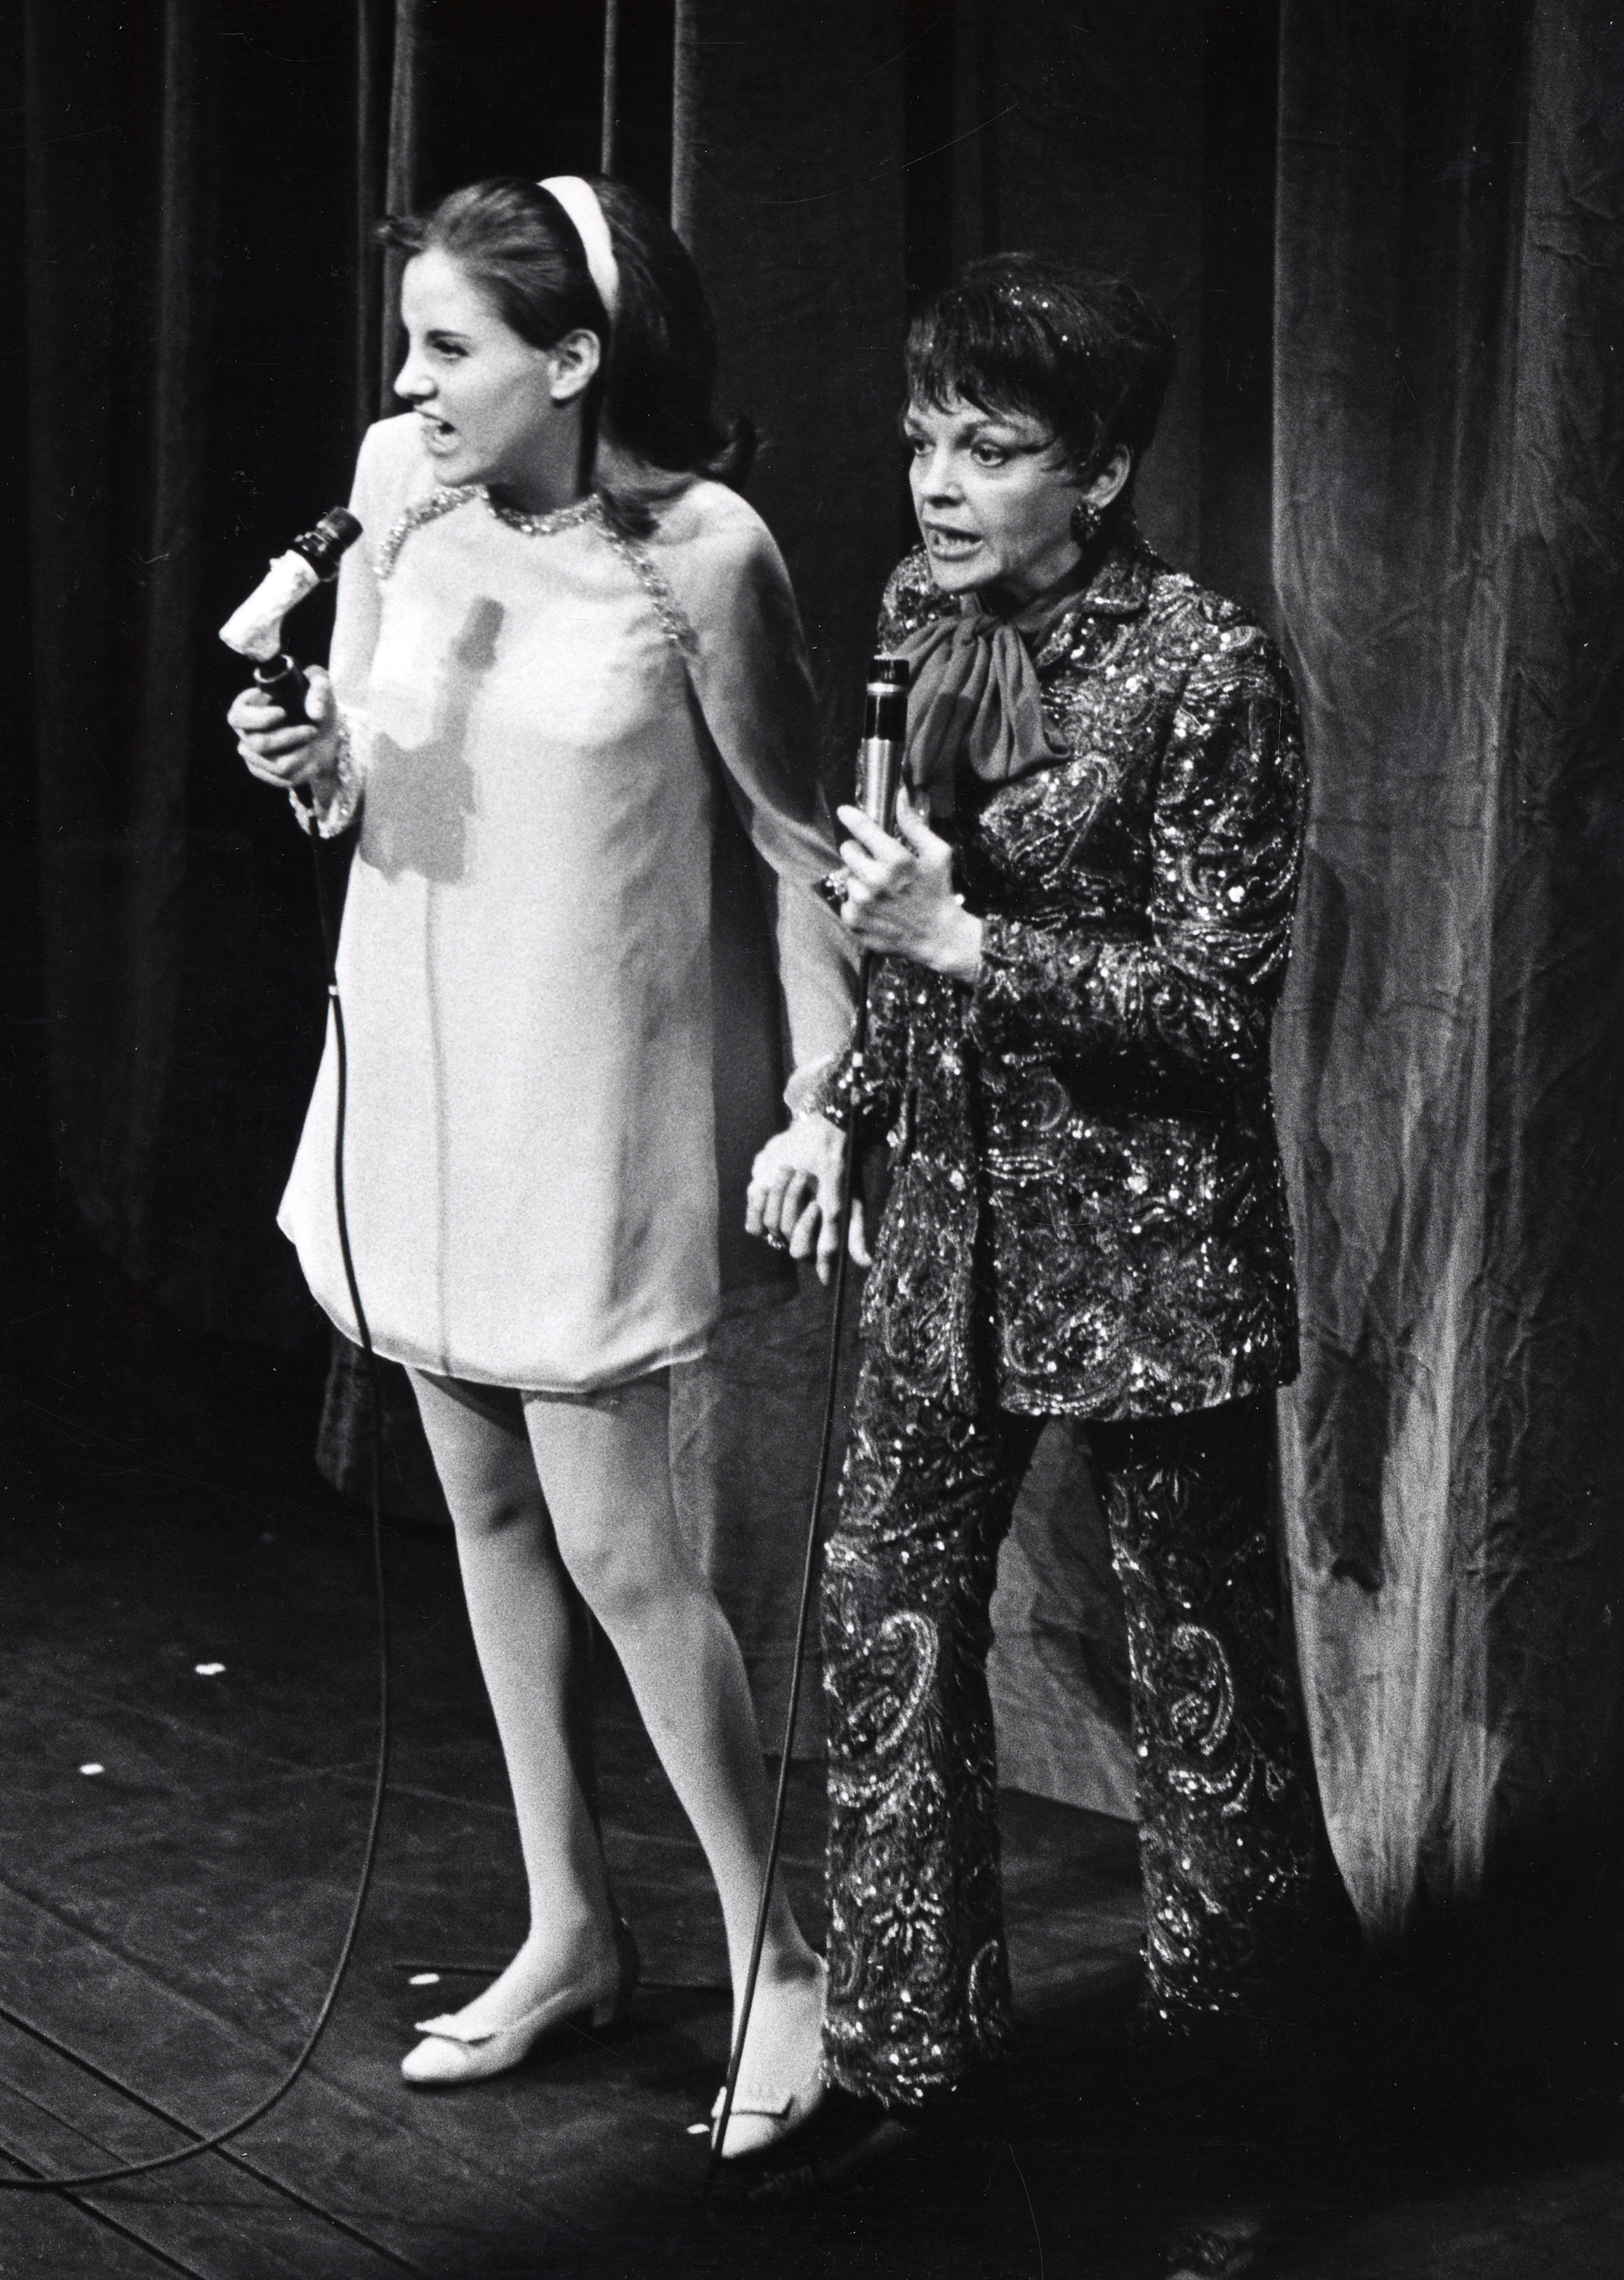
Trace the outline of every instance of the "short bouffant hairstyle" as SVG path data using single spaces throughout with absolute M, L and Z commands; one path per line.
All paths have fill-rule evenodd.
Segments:
M 1119 443 L 1128 447 L 1135 466 L 1152 440 L 1175 361 L 1175 340 L 1166 320 L 1148 297 L 1124 279 L 1029 253 L 1012 252 L 977 260 L 931 300 L 911 327 L 904 354 L 909 401 L 940 410 L 957 398 L 992 414 L 1020 412 L 1051 428 L 1078 481 L 1090 481 Z

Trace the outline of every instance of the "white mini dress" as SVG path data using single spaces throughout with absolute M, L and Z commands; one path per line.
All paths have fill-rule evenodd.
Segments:
M 543 519 L 507 516 L 477 487 L 441 489 L 410 414 L 373 428 L 361 451 L 352 505 L 365 531 L 342 572 L 332 666 L 362 785 L 361 820 L 337 959 L 350 1059 L 345 1141 L 346 1200 L 357 1279 L 377 1352 L 433 1373 L 544 1392 L 590 1392 L 698 1355 L 718 1315 L 716 1126 L 712 1077 L 711 859 L 715 802 L 729 795 L 771 876 L 793 1099 L 847 1040 L 855 987 L 849 939 L 814 890 L 838 859 L 816 778 L 813 703 L 795 605 L 777 549 L 755 512 L 726 488 L 698 481 L 661 505 L 652 535 L 627 541 L 595 498 Z M 358 1338 L 340 1254 L 331 1176 L 337 1069 L 332 1026 L 281 1213 L 313 1294 L 343 1331 Z

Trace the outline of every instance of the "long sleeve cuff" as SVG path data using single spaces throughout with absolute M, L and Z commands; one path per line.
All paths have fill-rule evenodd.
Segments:
M 289 790 L 289 800 L 301 828 L 325 839 L 336 838 L 351 826 L 360 808 L 364 789 L 365 766 L 361 752 L 365 739 L 351 731 L 361 727 L 347 712 L 340 710 L 334 774 L 326 787 L 306 786 Z
M 855 1121 L 871 1124 L 877 1113 L 883 1113 L 888 1089 L 880 1080 L 868 1055 L 850 1048 L 845 1053 L 822 1066 L 816 1082 L 796 1104 L 796 1113 L 816 1113 L 843 1131 Z
M 830 1082 L 839 1066 L 842 1056 L 831 1053 L 797 1067 L 790 1074 L 784 1086 L 783 1097 L 786 1106 L 792 1116 L 810 1112 L 829 1115 L 827 1101 Z

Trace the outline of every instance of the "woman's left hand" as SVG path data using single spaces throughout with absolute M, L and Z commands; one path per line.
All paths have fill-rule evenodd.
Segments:
M 836 813 L 850 836 L 839 851 L 850 875 L 843 910 L 843 921 L 866 950 L 896 955 L 962 981 L 974 981 L 981 959 L 982 921 L 968 913 L 952 887 L 951 845 L 931 830 L 904 789 L 898 795 L 896 837 L 887 835 L 856 806 L 842 805 Z
M 844 1192 L 844 1134 L 820 1113 L 806 1110 L 765 1144 L 754 1160 L 747 1197 L 746 1230 L 797 1259 L 813 1257 L 820 1281 L 829 1282 L 837 1254 L 841 1211 Z M 865 1236 L 861 1200 L 852 1198 L 848 1241 L 850 1255 L 862 1267 L 870 1264 Z

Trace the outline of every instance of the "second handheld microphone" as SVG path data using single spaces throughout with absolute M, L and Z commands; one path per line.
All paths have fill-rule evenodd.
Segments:
M 863 734 L 859 754 L 856 803 L 866 816 L 888 834 L 893 832 L 897 794 L 901 783 L 906 741 L 910 666 L 904 658 L 878 654 L 871 659 L 866 683 Z
M 902 782 L 907 730 L 908 690 L 911 669 L 906 659 L 881 654 L 871 658 L 866 679 L 863 732 L 858 754 L 854 804 L 888 835 L 894 831 L 897 795 Z M 850 876 L 843 866 L 818 882 L 819 893 L 837 913 L 843 907 Z

